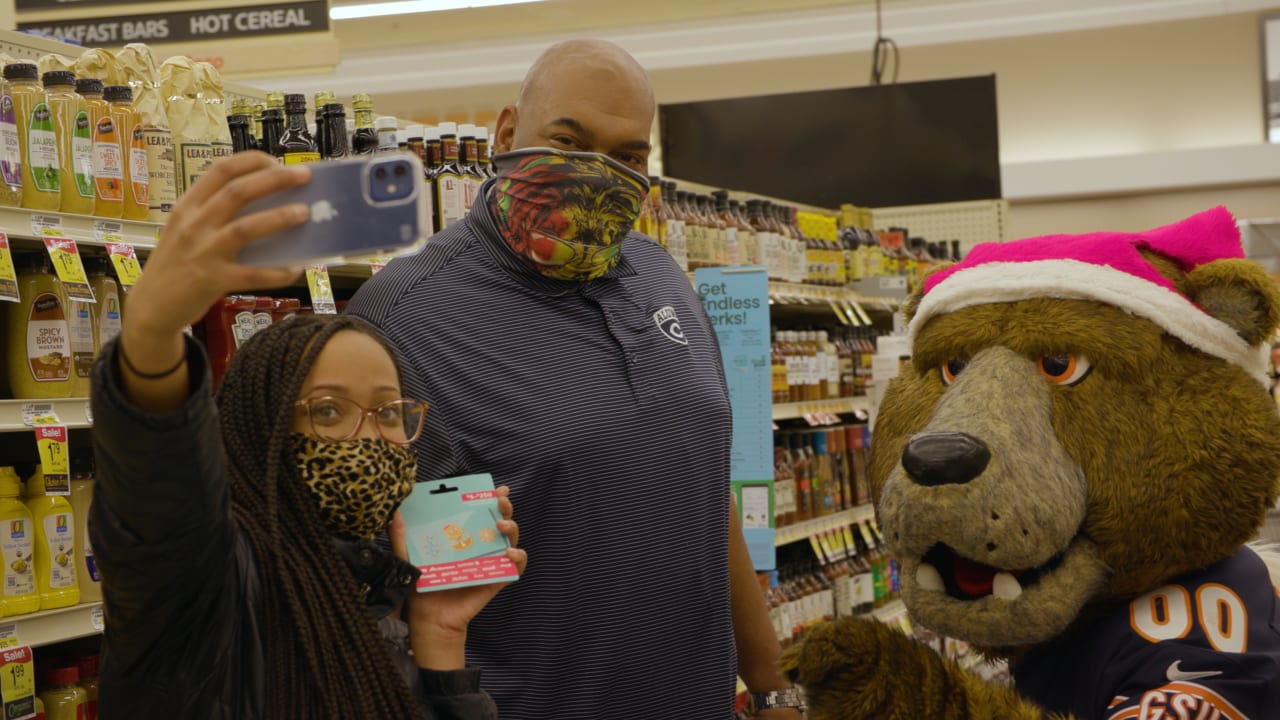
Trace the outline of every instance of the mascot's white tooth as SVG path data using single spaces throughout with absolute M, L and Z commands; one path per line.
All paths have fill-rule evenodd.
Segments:
M 1013 600 L 1018 598 L 1022 594 L 1023 590 L 1017 579 L 1009 573 L 1001 572 L 994 575 L 992 595 L 998 598 L 1009 600 Z
M 938 570 L 931 565 L 926 563 L 921 563 L 917 570 L 915 578 L 917 586 L 924 590 L 928 590 L 941 592 L 945 592 L 945 586 Z

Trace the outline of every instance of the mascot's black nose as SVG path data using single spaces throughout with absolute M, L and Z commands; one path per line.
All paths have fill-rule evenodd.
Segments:
M 965 433 L 953 432 L 921 434 L 910 440 L 902 456 L 903 467 L 912 480 L 923 486 L 932 486 L 966 483 L 980 475 L 990 461 L 990 450 L 978 439 Z

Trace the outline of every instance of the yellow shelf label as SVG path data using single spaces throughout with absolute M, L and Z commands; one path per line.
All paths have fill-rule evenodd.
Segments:
M 95 299 L 88 283 L 80 254 L 74 240 L 69 238 L 46 235 L 43 239 L 57 276 L 64 286 L 67 295 L 70 299 L 94 304 Z
M 106 247 L 111 261 L 119 279 L 122 289 L 126 291 L 130 290 L 140 277 L 141 267 L 137 259 L 135 248 L 129 243 L 111 241 L 106 243 Z
M 316 314 L 336 314 L 336 306 L 333 294 L 330 278 L 325 264 L 307 267 L 306 275 L 312 303 L 312 311 Z

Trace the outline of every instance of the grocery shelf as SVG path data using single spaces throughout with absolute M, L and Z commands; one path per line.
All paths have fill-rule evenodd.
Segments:
M 37 647 L 98 634 L 102 632 L 104 626 L 102 602 L 92 602 L 54 610 L 43 611 L 31 614 L 9 618 L 0 618 L 0 637 L 15 636 L 22 644 Z
M 871 408 L 870 399 L 865 396 L 857 397 L 783 403 L 775 403 L 772 407 L 772 420 L 778 420 L 806 418 L 808 416 L 833 415 L 862 412 L 869 413 Z
M 872 615 L 878 620 L 882 622 L 891 622 L 907 612 L 904 604 L 901 599 L 895 599 L 887 604 L 872 611 Z
M 69 428 L 87 428 L 92 426 L 92 418 L 88 398 L 69 398 L 49 400 L 0 400 L 0 433 L 30 431 L 32 426 L 28 424 L 27 419 L 33 416 L 53 412 L 63 424 Z
M 775 546 L 781 546 L 830 531 L 848 526 L 874 518 L 874 509 L 872 503 L 866 503 L 835 514 L 780 527 L 775 529 L 774 540 Z
M 52 219 L 59 227 L 61 235 L 75 240 L 78 246 L 104 246 L 103 233 L 115 233 L 121 235 L 118 241 L 132 244 L 136 249 L 145 250 L 153 249 L 156 243 L 157 233 L 161 225 L 154 223 L 101 218 L 83 215 L 0 207 L 0 231 L 6 233 L 10 239 L 21 238 L 40 241 L 43 235 L 37 230 L 36 217 Z

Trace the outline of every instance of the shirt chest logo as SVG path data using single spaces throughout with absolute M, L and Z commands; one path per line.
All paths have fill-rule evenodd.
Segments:
M 674 342 L 687 346 L 687 339 L 681 327 L 680 322 L 673 307 L 666 306 L 654 312 L 652 316 L 655 323 L 664 336 Z

